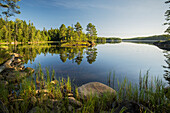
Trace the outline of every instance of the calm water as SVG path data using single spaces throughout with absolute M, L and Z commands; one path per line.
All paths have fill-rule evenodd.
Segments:
M 165 74 L 163 66 L 167 66 L 166 62 L 165 61 L 167 58 L 163 55 L 165 55 L 164 51 L 153 45 L 143 44 L 139 44 L 124 42 L 116 44 L 115 44 L 100 44 L 95 47 L 89 48 L 59 48 L 53 47 L 45 49 L 39 50 L 37 55 L 31 55 L 35 57 L 31 59 L 30 61 L 28 57 L 28 61 L 25 65 L 26 67 L 30 67 L 35 68 L 40 63 L 44 71 L 45 71 L 45 67 L 52 68 L 55 70 L 56 74 L 56 78 L 61 77 L 65 77 L 69 76 L 72 79 L 73 83 L 79 86 L 85 83 L 94 81 L 101 82 L 107 84 L 107 80 L 109 73 L 109 72 L 114 73 L 116 74 L 116 78 L 120 80 L 120 81 L 125 77 L 134 83 L 138 83 L 139 76 L 140 70 L 143 76 L 149 69 L 150 76 L 158 76 L 163 79 L 165 83 L 165 79 L 163 78 L 163 74 Z M 31 51 L 33 51 L 32 48 Z

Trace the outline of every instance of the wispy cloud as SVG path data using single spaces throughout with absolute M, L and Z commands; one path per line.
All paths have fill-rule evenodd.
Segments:
M 99 3 L 99 0 L 36 0 L 44 4 L 51 6 L 58 7 L 62 7 L 70 9 L 87 9 L 91 8 L 106 9 L 112 9 L 112 7 L 111 7 L 106 4 Z

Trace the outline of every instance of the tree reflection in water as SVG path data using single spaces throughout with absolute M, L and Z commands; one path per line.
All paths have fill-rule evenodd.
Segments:
M 163 66 L 163 67 L 165 70 L 164 69 L 165 72 L 164 77 L 168 82 L 170 85 L 170 52 L 168 51 L 164 51 L 165 55 L 164 55 L 167 59 L 165 61 L 167 64 L 167 66 Z
M 57 45 L 45 44 L 34 44 L 30 45 L 18 45 L 16 46 L 12 45 L 8 45 L 8 51 L 10 52 L 14 52 L 20 54 L 22 57 L 23 55 L 24 63 L 26 63 L 27 64 L 30 59 L 30 63 L 34 62 L 37 55 L 44 54 L 44 56 L 49 53 L 53 55 L 54 54 L 58 54 L 60 56 L 60 60 L 64 63 L 68 58 L 68 60 L 72 60 L 72 63 L 78 63 L 76 64 L 80 65 L 84 57 L 84 55 L 87 55 L 87 57 L 86 57 L 89 64 L 93 64 L 91 63 L 95 62 L 97 54 L 97 49 L 94 47 L 86 47 L 88 48 L 82 47 L 58 47 Z

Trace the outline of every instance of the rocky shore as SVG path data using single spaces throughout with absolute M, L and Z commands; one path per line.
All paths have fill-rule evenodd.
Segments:
M 34 69 L 27 67 L 26 69 L 23 63 L 22 56 L 18 55 L 20 54 L 15 53 L 11 53 L 11 59 L 8 60 L 4 63 L 0 65 L 0 80 L 2 84 L 3 82 L 6 86 L 9 83 L 16 83 L 21 80 L 21 79 L 26 77 L 30 75 L 30 74 L 34 72 Z
M 162 49 L 168 50 L 169 52 L 170 48 L 170 40 L 162 42 L 154 42 L 153 44 L 157 46 Z

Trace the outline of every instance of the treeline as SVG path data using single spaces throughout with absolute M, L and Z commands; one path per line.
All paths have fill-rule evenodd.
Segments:
M 123 39 L 126 40 L 170 40 L 170 35 L 166 34 L 168 35 L 158 35 L 146 37 L 139 37 L 133 38 Z
M 28 25 L 25 21 L 18 19 L 14 20 L 16 21 L 5 21 L 5 20 L 1 18 L 0 21 L 0 42 L 10 42 L 8 43 L 15 42 L 21 42 L 25 43 L 30 42 L 51 41 L 81 41 L 96 40 L 97 36 L 97 31 L 95 27 L 92 23 L 88 23 L 86 31 L 88 32 L 86 34 L 82 31 L 83 29 L 79 22 L 78 22 L 73 26 L 75 27 L 68 26 L 67 28 L 63 23 L 59 28 L 55 29 L 51 29 L 47 31 L 45 28 L 41 31 L 36 29 L 34 25 L 29 21 Z
M 122 39 L 121 38 L 111 37 L 98 37 L 96 40 L 97 43 L 112 43 L 121 42 Z
M 47 30 L 44 29 L 43 31 L 37 30 L 33 24 L 29 20 L 29 24 L 25 23 L 27 22 L 19 19 L 14 20 L 16 21 L 5 21 L 4 19 L 0 18 L 0 42 L 10 42 L 8 43 L 15 42 L 24 42 L 22 43 L 31 42 L 46 41 L 50 40 L 50 37 L 48 37 L 48 33 Z
M 97 32 L 95 26 L 91 23 L 90 22 L 87 26 L 87 30 L 86 28 L 87 33 L 86 34 L 82 31 L 83 29 L 79 22 L 78 22 L 73 26 L 75 27 L 68 26 L 66 29 L 66 27 L 63 23 L 58 30 L 58 28 L 56 29 L 52 29 L 52 27 L 50 31 L 49 29 L 48 32 L 49 37 L 51 37 L 51 41 L 83 41 L 92 40 L 96 40 L 97 36 Z

